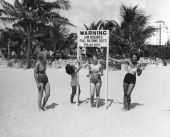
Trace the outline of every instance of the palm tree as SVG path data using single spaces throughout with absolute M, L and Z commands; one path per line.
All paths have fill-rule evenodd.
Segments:
M 148 25 L 150 16 L 146 16 L 143 11 L 138 9 L 138 6 L 131 7 L 127 7 L 123 5 L 122 5 L 120 9 L 121 20 L 120 24 L 113 20 L 101 20 L 96 23 L 92 23 L 88 28 L 87 25 L 83 25 L 85 26 L 87 30 L 92 29 L 97 30 L 95 29 L 109 30 L 110 34 L 110 50 L 111 52 L 115 52 L 115 50 L 118 50 L 120 54 L 127 53 L 134 49 L 138 49 L 142 46 L 144 45 L 146 39 L 150 37 L 154 32 L 156 29 L 153 27 Z
M 74 51 L 76 47 L 77 33 L 71 33 L 67 36 L 66 40 L 62 49 L 65 49 L 69 51 Z M 77 51 L 77 50 L 76 49 L 76 51 Z
M 88 27 L 85 23 L 84 25 L 87 31 L 88 30 L 100 30 L 101 29 L 100 25 L 101 26 L 102 21 L 97 21 L 99 22 L 94 23 L 96 22 L 91 23 Z
M 28 69 L 30 66 L 30 62 L 31 46 L 33 38 L 33 35 L 39 31 L 37 26 L 40 24 L 49 25 L 53 22 L 59 22 L 65 24 L 71 24 L 68 19 L 61 16 L 60 17 L 59 10 L 63 9 L 67 11 L 70 7 L 70 5 L 69 1 L 65 0 L 60 0 L 52 2 L 47 2 L 44 0 L 24 0 L 18 1 L 20 0 L 15 0 L 14 5 L 14 6 L 10 4 L 4 0 L 1 1 L 2 9 L 0 9 L 0 20 L 1 20 L 5 23 L 14 23 L 15 28 L 17 28 L 21 30 L 25 33 L 27 40 L 27 61 L 26 65 Z
M 54 50 L 59 52 L 64 48 L 64 44 L 68 36 L 68 29 L 65 28 L 64 25 L 63 25 L 60 23 L 53 23 L 53 25 L 51 33 L 51 40 L 54 45 Z
M 154 32 L 157 29 L 153 28 L 155 27 L 149 26 L 148 27 L 149 21 L 150 16 L 146 16 L 144 12 L 143 11 L 138 9 L 138 6 L 131 7 L 127 7 L 123 5 L 121 7 L 121 21 L 120 25 L 116 24 L 115 23 L 116 29 L 115 31 L 112 31 L 112 36 L 115 37 L 116 37 L 116 39 L 121 41 L 121 44 L 125 46 L 125 47 L 130 50 L 134 49 L 139 48 L 144 44 L 146 39 L 150 37 Z

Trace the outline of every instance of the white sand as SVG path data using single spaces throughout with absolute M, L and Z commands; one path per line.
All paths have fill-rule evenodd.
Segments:
M 119 71 L 109 72 L 109 99 L 114 101 L 107 104 L 111 104 L 106 111 L 104 104 L 101 102 L 102 107 L 91 109 L 89 101 L 83 103 L 78 107 L 69 103 L 69 98 L 71 93 L 70 82 L 70 77 L 65 73 L 64 69 L 48 69 L 47 72 L 51 87 L 51 95 L 47 104 L 50 105 L 56 103 L 57 105 L 53 109 L 49 109 L 45 112 L 38 112 L 37 97 L 38 93 L 33 75 L 33 69 L 28 70 L 16 69 L 0 69 L 0 137 L 170 137 L 170 82 L 169 84 L 170 76 L 170 66 L 165 67 L 151 67 L 146 69 L 141 76 L 137 78 L 136 86 L 132 94 L 132 106 L 135 107 L 128 112 L 121 111 L 122 107 L 123 90 L 122 83 L 125 72 L 123 71 Z M 81 95 L 81 100 L 86 100 L 89 96 L 89 80 L 86 76 L 86 70 L 81 70 L 80 75 L 80 83 L 82 92 Z M 104 99 L 104 77 L 103 79 L 103 85 L 101 91 L 101 98 Z

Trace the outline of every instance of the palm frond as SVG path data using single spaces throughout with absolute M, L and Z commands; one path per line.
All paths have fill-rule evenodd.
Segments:
M 88 30 L 88 28 L 86 24 L 83 24 L 86 30 Z
M 2 14 L 0 15 L 7 17 L 16 17 L 16 18 L 21 16 L 21 15 L 20 11 L 15 8 L 15 7 L 8 3 L 4 1 L 3 2 L 2 7 L 3 9 L 1 11 Z
M 70 5 L 67 5 L 67 3 L 62 3 L 58 1 L 54 1 L 56 2 L 45 2 L 47 3 L 43 5 L 42 8 L 47 11 L 58 10 L 62 9 L 66 10 L 70 9 Z
M 12 25 L 14 26 L 12 27 L 20 27 L 24 28 L 26 25 L 24 21 L 22 20 L 18 21 Z
M 144 28 L 148 25 L 149 21 L 149 16 L 143 16 L 141 15 L 137 17 L 134 21 L 133 26 L 136 27 L 134 26 L 139 26 Z
M 14 8 L 13 5 L 9 3 L 4 0 L 1 0 L 0 2 L 3 8 L 5 7 L 6 8 L 13 9 Z
M 1 13 L 7 16 L 7 15 L 10 16 L 8 15 L 13 15 L 14 13 L 13 14 L 14 10 L 13 4 L 12 6 L 10 3 L 9 3 L 3 0 L 2 2 L 1 0 L 2 10 L 1 8 Z
M 14 6 L 15 8 L 19 8 L 20 9 L 22 5 L 21 4 L 19 1 L 20 0 L 15 0 L 14 2 Z
M 67 10 L 71 8 L 71 6 L 69 0 L 58 0 L 54 2 L 52 2 L 52 6 L 53 4 L 55 9 L 55 6 L 57 8 L 58 6 L 59 9 L 63 9 Z
M 0 20 L 4 22 L 5 23 L 12 23 L 18 20 L 16 19 L 18 18 L 12 17 L 0 17 Z
M 67 18 L 62 17 L 58 18 L 57 20 L 57 18 L 53 21 L 56 21 L 62 24 L 63 26 L 68 25 L 73 27 L 77 27 L 73 24 L 71 23 L 70 22 Z
M 153 34 L 157 29 L 151 26 L 146 27 L 142 32 L 142 35 L 146 38 L 150 37 L 152 34 L 153 36 Z
M 7 15 L 7 12 L 5 10 L 1 9 L 0 10 L 0 16 Z

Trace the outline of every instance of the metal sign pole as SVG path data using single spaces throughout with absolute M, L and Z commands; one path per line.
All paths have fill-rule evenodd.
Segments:
M 77 72 L 77 85 L 76 89 L 77 95 L 77 106 L 79 106 L 79 72 Z M 79 58 L 80 55 L 79 44 L 80 43 L 77 43 L 77 61 L 79 61 L 80 56 Z M 80 67 L 79 62 L 78 64 L 78 69 Z
M 109 59 L 108 61 L 109 57 L 109 43 L 107 46 L 107 50 L 106 63 L 106 72 L 105 85 L 105 107 L 107 110 L 107 105 L 108 91 L 108 73 Z

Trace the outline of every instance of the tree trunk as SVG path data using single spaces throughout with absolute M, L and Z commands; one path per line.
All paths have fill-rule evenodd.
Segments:
M 27 36 L 28 40 L 27 43 L 28 41 L 27 45 L 27 49 L 26 62 L 26 67 L 28 70 L 31 66 L 31 61 L 30 63 L 31 55 L 31 42 L 30 35 L 29 26 L 27 29 Z

